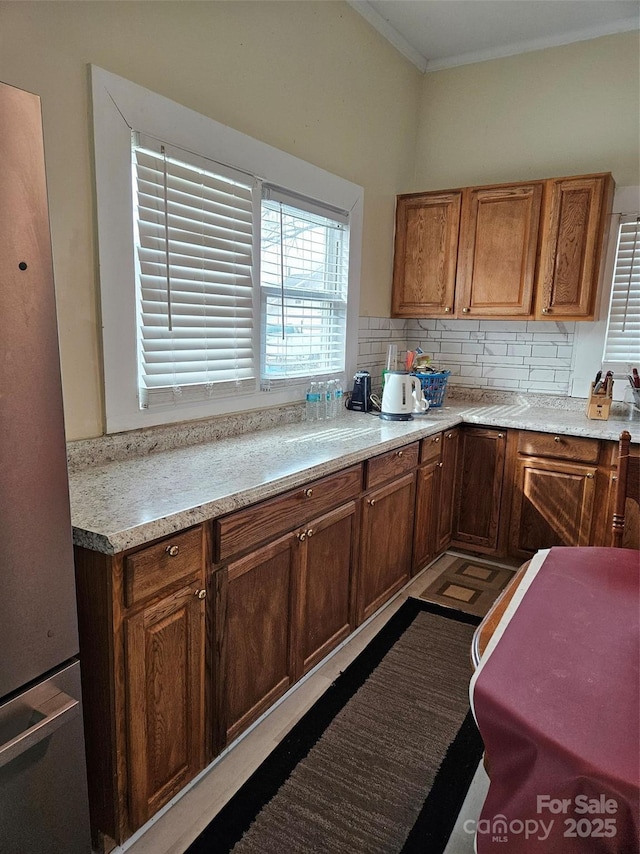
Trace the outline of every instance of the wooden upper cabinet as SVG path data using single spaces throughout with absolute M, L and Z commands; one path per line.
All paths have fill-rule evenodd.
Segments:
M 614 187 L 612 176 L 608 173 L 397 196 L 392 316 L 414 318 L 429 317 L 584 320 L 594 319 L 598 287 L 602 272 Z
M 465 191 L 461 229 L 456 288 L 456 317 L 503 317 L 526 318 L 532 316 L 535 273 L 543 182 L 533 182 L 529 184 L 471 188 Z
M 453 316 L 459 229 L 462 195 L 462 191 L 400 196 L 397 203 L 393 284 L 392 317 Z
M 548 182 L 543 222 L 543 234 L 537 291 L 536 316 L 540 319 L 592 320 L 595 315 L 596 297 L 604 256 L 613 196 L 614 182 L 609 173 L 600 175 L 553 179 Z

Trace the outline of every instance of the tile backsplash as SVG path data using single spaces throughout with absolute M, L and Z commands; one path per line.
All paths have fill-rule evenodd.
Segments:
M 371 371 L 373 387 L 380 385 L 382 371 L 386 364 L 387 345 L 397 343 L 399 359 L 403 359 L 405 351 L 419 346 L 432 357 L 432 366 L 452 372 L 448 383 L 464 387 L 558 394 L 569 394 L 573 355 L 575 323 L 539 321 L 461 320 L 410 320 L 362 317 L 359 326 L 359 345 L 358 368 Z

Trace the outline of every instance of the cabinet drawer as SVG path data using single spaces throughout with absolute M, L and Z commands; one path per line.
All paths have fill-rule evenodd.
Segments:
M 125 557 L 124 562 L 124 581 L 125 603 L 127 607 L 131 606 L 146 599 L 183 578 L 196 575 L 201 571 L 203 554 L 202 539 L 202 528 L 198 527 L 181 533 Z
M 421 464 L 434 461 L 439 459 L 441 455 L 442 439 L 443 433 L 439 433 L 437 434 L 421 440 L 420 445 L 420 455 L 419 460 Z
M 366 488 L 372 488 L 387 482 L 411 470 L 417 466 L 419 453 L 419 441 L 398 449 L 394 450 L 368 460 L 366 466 Z
M 214 561 L 219 562 L 269 539 L 284 533 L 320 514 L 358 496 L 362 488 L 362 466 L 357 465 L 322 479 L 310 483 L 215 521 L 218 546 Z
M 593 463 L 597 462 L 599 454 L 599 439 L 582 438 L 557 434 L 522 431 L 519 435 L 518 442 L 518 453 L 533 456 L 541 456 Z

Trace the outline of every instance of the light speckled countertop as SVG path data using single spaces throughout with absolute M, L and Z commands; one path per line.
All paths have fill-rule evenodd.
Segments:
M 559 433 L 617 441 L 622 429 L 630 430 L 633 442 L 640 442 L 640 420 L 591 421 L 580 411 L 534 407 L 523 403 L 503 404 L 469 403 L 460 400 L 410 422 L 387 422 L 369 414 L 346 412 L 341 419 L 313 424 L 303 422 L 284 424 L 248 434 L 135 456 L 123 460 L 70 467 L 71 509 L 75 543 L 106 554 L 117 553 L 274 495 L 378 454 L 462 423 Z

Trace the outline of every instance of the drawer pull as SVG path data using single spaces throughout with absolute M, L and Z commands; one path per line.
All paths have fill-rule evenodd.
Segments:
M 177 545 L 168 545 L 165 550 L 167 554 L 171 557 L 174 557 L 178 555 L 179 551 L 179 546 Z
M 201 600 L 205 599 L 207 594 L 205 589 L 195 590 L 195 596 L 200 600 Z
M 308 538 L 312 537 L 313 533 L 315 532 L 311 528 L 307 530 L 307 536 Z
M 442 468 L 444 465 L 444 464 L 442 461 L 437 464 L 438 466 L 438 467 Z
M 504 438 L 504 434 L 502 433 L 498 433 L 498 438 L 500 439 Z
M 397 457 L 401 457 L 403 456 L 403 452 L 404 451 L 400 450 L 398 451 L 397 452 Z
M 559 443 L 561 441 L 560 436 L 555 436 L 554 438 L 554 442 Z
M 439 443 L 440 441 L 440 437 L 438 436 L 431 440 L 435 443 Z
M 587 476 L 587 478 L 592 479 L 594 478 L 594 474 L 592 473 L 588 473 Z
M 450 440 L 451 439 L 453 438 L 453 434 L 452 433 L 448 433 L 446 437 L 446 438 Z
M 451 313 L 451 309 L 452 310 L 450 306 L 446 306 L 444 309 L 445 313 Z
M 470 308 L 469 307 L 465 307 L 462 309 L 463 313 L 468 313 L 470 312 Z
M 376 502 L 376 499 L 374 498 L 370 498 L 369 500 L 368 498 L 368 503 L 370 506 L 374 506 Z
M 297 537 L 300 542 L 302 542 L 306 540 L 307 536 L 306 530 L 302 532 L 298 533 Z
M 542 309 L 542 313 L 544 314 L 548 314 L 552 312 L 552 309 L 549 307 L 545 307 Z
M 312 497 L 313 493 L 313 489 L 311 488 L 306 488 L 304 491 L 304 495 L 309 498 Z

